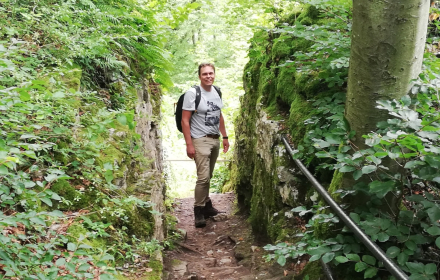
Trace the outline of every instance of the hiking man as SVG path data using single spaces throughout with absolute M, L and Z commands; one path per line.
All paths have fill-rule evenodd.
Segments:
M 198 68 L 198 72 L 200 83 L 201 98 L 197 110 L 195 107 L 196 93 L 196 89 L 192 88 L 185 93 L 182 109 L 182 117 L 181 124 L 186 144 L 188 157 L 195 160 L 197 171 L 197 180 L 195 188 L 195 200 L 194 207 L 195 227 L 206 227 L 206 218 L 217 215 L 220 212 L 212 206 L 212 202 L 209 197 L 210 180 L 212 176 L 216 160 L 219 154 L 220 144 L 219 138 L 222 136 L 223 141 L 223 152 L 226 153 L 229 147 L 228 137 L 226 131 L 223 117 L 221 113 L 221 109 L 223 105 L 220 94 L 213 85 L 215 78 L 215 68 L 213 64 L 209 63 L 201 63 Z

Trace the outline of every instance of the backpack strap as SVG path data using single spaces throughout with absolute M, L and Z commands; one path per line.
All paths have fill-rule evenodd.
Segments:
M 213 85 L 213 86 L 218 93 L 220 98 L 222 98 L 222 94 L 220 88 L 217 86 Z
M 200 104 L 201 98 L 201 91 L 200 86 L 196 85 L 195 85 L 192 87 L 196 89 L 195 108 L 195 111 L 193 112 L 197 113 L 197 109 L 199 104 Z M 218 93 L 220 98 L 222 98 L 222 94 L 220 88 L 214 85 L 213 86 Z
M 197 109 L 199 104 L 200 104 L 201 98 L 201 91 L 200 86 L 195 85 L 192 87 L 196 89 L 195 108 L 195 111 L 193 112 L 197 113 Z

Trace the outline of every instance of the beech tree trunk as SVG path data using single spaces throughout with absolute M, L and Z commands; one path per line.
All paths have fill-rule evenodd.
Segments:
M 377 122 L 385 121 L 390 117 L 387 111 L 378 109 L 376 101 L 381 100 L 399 99 L 410 92 L 411 80 L 417 78 L 421 70 L 426 38 L 429 12 L 430 0 L 353 0 L 353 16 L 352 37 L 347 96 L 345 114 L 352 130 L 356 131 L 356 135 L 351 139 L 354 145 L 361 149 L 366 148 L 365 140 L 362 136 L 376 130 Z M 401 198 L 390 194 L 384 197 L 383 210 L 395 217 L 398 213 L 398 208 Z M 334 188 L 351 189 L 356 182 L 351 174 L 344 174 L 339 182 L 340 175 L 335 174 L 332 184 Z M 361 205 L 367 202 L 361 194 L 349 200 L 352 206 Z M 390 168 L 390 172 L 399 173 L 399 167 L 390 160 L 381 162 Z M 368 178 L 360 178 L 368 182 Z
M 352 129 L 357 132 L 352 142 L 360 148 L 365 148 L 363 136 L 376 129 L 376 124 L 388 118 L 388 112 L 376 108 L 376 101 L 383 99 L 398 99 L 407 94 L 411 86 L 411 80 L 417 78 L 421 70 L 422 61 L 426 38 L 430 0 L 353 0 L 352 44 L 351 49 L 347 98 L 345 115 Z

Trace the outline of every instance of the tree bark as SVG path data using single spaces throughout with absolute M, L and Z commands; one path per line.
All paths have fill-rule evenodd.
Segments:
M 429 0 L 353 0 L 353 7 L 352 45 L 351 49 L 347 99 L 345 111 L 345 115 L 351 127 L 356 133 L 353 143 L 358 147 L 365 148 L 363 136 L 376 129 L 376 124 L 387 119 L 388 113 L 376 108 L 376 101 L 383 99 L 398 99 L 408 93 L 411 87 L 411 80 L 417 78 L 421 70 L 427 30 L 430 2 Z
M 351 48 L 347 97 L 345 109 L 345 116 L 356 135 L 351 140 L 354 145 L 360 149 L 366 148 L 365 141 L 362 136 L 376 130 L 376 124 L 389 118 L 388 112 L 377 108 L 376 101 L 381 100 L 399 99 L 410 92 L 412 80 L 417 78 L 421 70 L 426 38 L 429 12 L 430 0 L 353 0 L 353 9 L 352 44 Z M 397 215 L 401 197 L 390 193 L 383 200 L 383 210 L 393 216 Z M 356 182 L 351 174 L 344 174 L 337 188 L 351 189 Z M 389 168 L 391 173 L 397 173 L 401 171 L 395 161 L 385 160 L 381 163 Z M 367 202 L 362 194 L 350 199 L 351 206 L 361 205 Z M 371 179 L 362 177 L 365 182 L 369 183 Z

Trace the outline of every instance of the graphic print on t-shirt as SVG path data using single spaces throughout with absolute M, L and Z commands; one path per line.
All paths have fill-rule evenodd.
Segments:
M 218 115 L 216 116 L 212 113 L 221 109 L 214 103 L 208 101 L 207 104 L 208 109 L 206 113 L 205 114 L 205 125 L 208 126 L 215 126 L 219 124 L 220 120 L 219 116 Z

